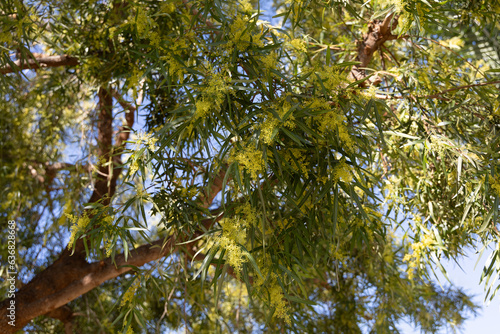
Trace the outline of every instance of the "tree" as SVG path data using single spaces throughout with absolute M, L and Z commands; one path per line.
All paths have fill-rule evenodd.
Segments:
M 465 1 L 382 0 L 364 1 L 277 1 L 273 4 L 242 1 L 153 1 L 139 0 L 87 1 L 7 0 L 0 3 L 0 75 L 2 233 L 1 333 L 11 333 L 24 328 L 41 332 L 159 332 L 184 328 L 188 332 L 395 333 L 401 321 L 408 321 L 427 332 L 461 325 L 478 307 L 459 288 L 435 285 L 433 273 L 444 259 L 457 261 L 468 247 L 492 253 L 483 274 L 487 297 L 495 295 L 500 263 L 498 221 L 499 193 L 500 47 L 498 43 L 500 2 L 483 0 Z

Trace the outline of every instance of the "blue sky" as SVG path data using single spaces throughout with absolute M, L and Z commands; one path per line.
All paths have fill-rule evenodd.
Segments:
M 476 262 L 478 258 L 478 254 L 473 251 L 469 251 L 464 258 L 460 259 L 460 267 L 454 263 L 450 262 L 444 264 L 450 280 L 455 286 L 462 287 L 469 294 L 475 295 L 474 301 L 483 308 L 479 311 L 477 317 L 466 322 L 461 332 L 467 334 L 496 334 L 500 333 L 500 295 L 497 295 L 487 306 L 483 303 L 485 294 L 484 287 L 480 282 L 481 272 L 489 254 L 486 249 L 476 267 Z M 420 330 L 406 324 L 401 326 L 402 332 L 406 334 L 415 334 L 420 333 Z M 440 278 L 441 283 L 446 283 L 445 278 Z M 445 329 L 439 333 L 447 333 Z

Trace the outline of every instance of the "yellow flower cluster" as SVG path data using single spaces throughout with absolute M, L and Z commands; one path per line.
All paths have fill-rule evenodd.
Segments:
M 160 7 L 160 12 L 170 14 L 174 12 L 176 7 L 176 5 L 172 2 L 163 2 Z
M 269 290 L 270 298 L 270 302 L 271 306 L 275 307 L 275 311 L 274 315 L 279 318 L 283 319 L 287 324 L 291 323 L 289 314 L 289 310 L 287 305 L 283 297 L 284 297 L 280 285 L 274 283 Z
M 267 288 L 268 292 L 270 296 L 270 302 L 271 306 L 275 308 L 274 316 L 282 319 L 288 324 L 290 324 L 289 308 L 283 298 L 284 296 L 280 286 L 277 281 L 277 275 L 273 272 L 270 273 L 272 261 L 269 255 L 265 255 L 264 257 L 257 259 L 258 264 L 262 274 L 262 278 L 258 276 L 255 281 L 254 288 Z
M 134 67 L 132 71 L 132 74 L 128 79 L 127 89 L 132 89 L 133 93 L 132 94 L 134 98 L 137 98 L 138 94 L 138 89 L 139 83 L 143 75 L 143 72 L 136 67 Z
M 213 103 L 210 102 L 203 99 L 200 99 L 196 102 L 195 107 L 195 119 L 207 117 L 209 115 L 211 107 L 212 107 Z
M 318 131 L 325 134 L 332 131 L 337 131 L 339 138 L 345 145 L 344 149 L 351 150 L 354 148 L 354 142 L 349 134 L 346 124 L 345 126 L 346 117 L 338 112 L 333 110 L 329 102 L 322 98 L 315 98 L 309 103 L 308 108 L 322 112 L 329 111 L 318 116 L 318 121 L 319 125 L 318 127 Z
M 230 49 L 235 48 L 240 52 L 244 51 L 253 43 L 259 47 L 263 47 L 264 45 L 263 41 L 261 40 L 262 32 L 254 35 L 252 35 L 250 29 L 248 29 L 249 23 L 243 16 L 239 15 L 234 20 L 230 27 L 230 31 L 233 36 L 232 40 L 228 41 L 227 48 Z
M 143 37 L 150 34 L 150 31 L 155 27 L 157 27 L 157 23 L 150 17 L 148 15 L 145 11 L 144 8 L 140 7 L 137 12 L 136 25 L 137 31 L 140 37 Z
M 330 92 L 344 93 L 342 84 L 346 81 L 344 77 L 341 76 L 339 69 L 335 68 L 329 68 L 329 69 L 316 72 L 318 76 L 313 76 L 316 80 L 319 76 L 323 86 Z
M 232 162 L 234 161 L 239 163 L 248 173 L 250 173 L 251 177 L 256 180 L 259 174 L 263 172 L 265 165 L 262 156 L 262 152 L 249 146 L 236 152 L 230 157 L 229 161 Z
M 202 96 L 196 101 L 195 108 L 194 119 L 203 118 L 209 115 L 211 110 L 219 110 L 220 106 L 224 99 L 225 95 L 229 91 L 230 87 L 229 85 L 230 79 L 229 75 L 224 75 L 225 71 L 224 69 L 220 69 L 220 71 L 216 71 L 210 67 L 210 74 L 207 79 L 207 87 L 203 91 Z
M 250 1 L 248 0 L 242 0 L 241 2 L 240 0 L 239 8 L 240 8 L 242 12 L 248 13 L 250 14 L 253 9 L 253 7 Z
M 491 183 L 491 187 L 495 192 L 496 196 L 500 196 L 500 176 L 495 176 L 497 177 L 492 178 Z
M 186 72 L 184 65 L 178 61 L 175 57 L 181 57 L 184 52 L 189 49 L 189 41 L 194 38 L 194 34 L 191 32 L 180 38 L 166 40 L 169 42 L 168 49 L 162 48 L 163 51 L 167 51 L 169 53 L 159 58 L 163 60 L 167 63 L 166 67 L 171 75 L 178 78 L 182 83 L 184 75 Z
M 334 167 L 333 172 L 333 179 L 335 183 L 339 182 L 341 180 L 345 183 L 350 183 L 353 179 L 351 168 L 350 166 L 346 164 L 345 160 L 343 159 Z
M 101 220 L 101 224 L 104 229 L 104 231 L 112 231 L 114 228 L 113 224 L 114 220 L 113 216 L 105 215 Z M 103 241 L 104 246 L 106 253 L 106 257 L 110 257 L 113 247 L 112 240 L 113 239 L 104 234 Z
M 403 259 L 404 262 L 408 262 L 408 278 L 411 279 L 414 277 L 414 273 L 415 269 L 419 264 L 422 256 L 423 251 L 431 247 L 435 242 L 432 236 L 425 234 L 422 239 L 422 240 L 411 245 L 413 252 L 412 254 L 406 254 Z
M 225 256 L 229 265 L 231 265 L 239 279 L 242 268 L 242 266 L 246 261 L 245 255 L 243 253 L 240 245 L 245 245 L 246 241 L 246 229 L 252 225 L 257 223 L 257 215 L 250 205 L 246 204 L 242 208 L 237 210 L 237 213 L 243 214 L 244 218 L 237 217 L 228 219 L 224 219 L 219 222 L 222 228 L 222 232 L 217 242 L 221 248 L 223 248 L 226 252 Z
M 282 121 L 283 118 L 290 109 L 291 107 L 290 103 L 285 100 L 286 97 L 281 97 L 277 102 L 272 104 L 270 108 L 274 110 L 279 116 L 279 119 L 274 116 L 270 111 L 265 111 L 265 121 L 262 122 L 260 126 L 261 131 L 260 134 L 260 139 L 265 143 L 270 145 L 273 141 L 273 134 L 276 129 L 282 125 L 290 129 L 294 129 L 295 125 L 294 121 L 295 119 L 293 115 L 289 115 L 286 121 Z
M 283 157 L 291 166 L 296 172 L 300 172 L 307 180 L 308 177 L 308 170 L 309 172 L 308 164 L 306 161 L 306 150 L 295 148 L 293 148 L 285 151 Z
M 247 227 L 248 226 L 253 226 L 257 225 L 258 221 L 258 215 L 249 203 L 247 203 L 237 208 L 236 211 L 240 216 L 245 217 Z
M 304 41 L 300 39 L 294 39 L 290 41 L 290 45 L 295 49 L 298 51 L 303 52 L 307 52 L 307 50 L 306 45 Z
M 346 255 L 343 253 L 341 248 L 340 245 L 336 245 L 332 244 L 330 247 L 330 253 L 331 257 L 339 261 L 342 261 L 346 259 Z
M 66 214 L 66 216 L 72 224 L 71 229 L 70 239 L 68 245 L 69 250 L 73 245 L 75 241 L 77 234 L 85 232 L 86 229 L 90 222 L 90 218 L 88 217 L 86 213 L 85 213 L 80 217 L 78 217 L 70 214 Z
M 260 139 L 266 144 L 270 144 L 273 142 L 274 136 L 273 138 L 273 133 L 275 130 L 279 125 L 280 121 L 271 115 L 267 117 L 265 121 L 261 123 L 260 128 L 261 132 L 260 133 Z
M 140 286 L 140 279 L 136 277 L 134 281 L 124 294 L 121 302 L 120 305 L 123 306 L 128 303 L 131 302 L 137 290 Z
M 137 137 L 135 141 L 136 146 L 136 150 L 140 148 L 141 144 L 147 146 L 152 152 L 156 151 L 156 144 L 158 140 L 158 139 L 153 137 L 154 133 L 147 133 L 140 131 L 137 135 Z
M 135 174 L 138 170 L 139 169 L 139 165 L 137 160 L 133 160 L 130 165 L 129 169 L 129 173 L 131 176 Z
M 270 69 L 276 69 L 276 67 L 278 60 L 277 53 L 273 51 L 273 52 L 266 53 L 266 54 L 259 57 L 258 57 L 264 65 L 265 68 Z
M 229 88 L 228 84 L 230 81 L 229 75 L 224 75 L 225 71 L 223 68 L 219 72 L 212 70 L 212 73 L 208 81 L 208 86 L 205 90 L 204 93 L 212 97 L 217 105 L 221 104 L 225 94 L 228 92 Z

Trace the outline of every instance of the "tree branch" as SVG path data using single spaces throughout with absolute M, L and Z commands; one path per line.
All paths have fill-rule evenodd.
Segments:
M 60 56 L 46 56 L 38 57 L 34 59 L 30 59 L 18 60 L 13 62 L 14 66 L 10 65 L 6 65 L 0 68 L 0 74 L 5 74 L 17 72 L 21 70 L 28 69 L 35 70 L 41 68 L 51 67 L 70 66 L 75 66 L 79 64 L 79 62 L 77 58 L 65 55 Z
M 158 259 L 174 252 L 178 248 L 175 245 L 175 239 L 172 235 L 165 242 L 164 239 L 157 240 L 150 245 L 143 245 L 130 252 L 127 262 L 125 259 L 125 254 L 121 254 L 115 257 L 116 267 L 111 258 L 102 261 L 91 263 L 86 263 L 80 271 L 80 276 L 64 287 L 52 293 L 28 303 L 24 303 L 19 305 L 16 310 L 16 327 L 9 326 L 3 320 L 0 324 L 0 332 L 5 334 L 14 333 L 26 325 L 28 321 L 38 316 L 53 312 L 85 293 L 95 288 L 104 282 L 132 270 L 132 266 L 139 267 L 147 263 Z M 0 315 L 4 320 L 6 317 L 6 308 L 2 307 L 0 311 Z
M 394 30 L 398 23 L 398 18 L 392 13 L 386 17 L 383 21 L 377 20 L 370 22 L 368 28 L 369 28 L 368 33 L 364 35 L 363 41 L 358 44 L 358 52 L 355 60 L 361 63 L 352 67 L 349 77 L 352 81 L 356 81 L 364 79 L 366 75 L 364 68 L 368 66 L 373 57 L 373 54 L 382 46 L 385 41 L 397 39 L 397 35 L 392 34 L 392 30 Z M 381 79 L 375 76 L 369 79 L 370 84 L 379 84 Z M 367 86 L 368 82 L 363 82 L 360 86 Z

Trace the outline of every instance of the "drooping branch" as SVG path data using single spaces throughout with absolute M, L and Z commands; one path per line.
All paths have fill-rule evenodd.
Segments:
M 499 80 L 493 81 L 474 84 L 459 86 L 440 91 L 436 93 L 428 95 L 418 96 L 412 96 L 413 98 L 420 99 L 437 99 L 448 100 L 450 99 L 440 96 L 449 92 L 462 90 L 465 89 L 484 86 L 491 85 L 500 84 Z M 390 95 L 376 94 L 376 98 L 385 100 L 396 99 L 404 99 L 404 96 L 396 96 Z
M 17 72 L 21 70 L 29 69 L 34 70 L 41 68 L 51 67 L 70 66 L 75 66 L 79 64 L 79 62 L 77 58 L 65 55 L 47 56 L 43 55 L 34 59 L 26 59 L 14 61 L 14 66 L 10 65 L 6 65 L 0 68 L 0 74 L 5 74 Z

